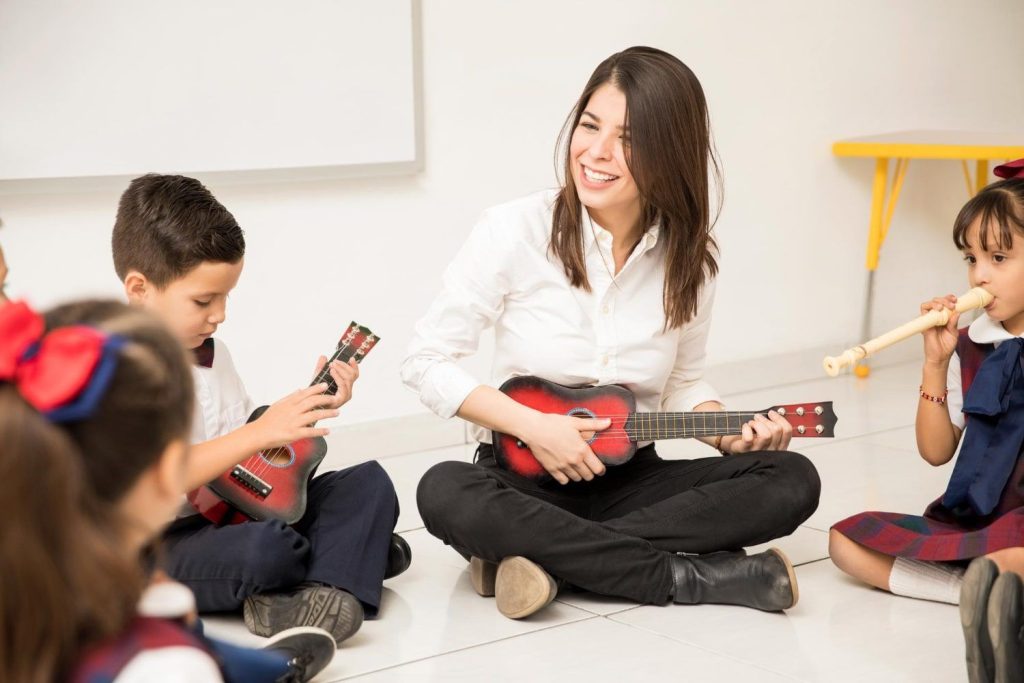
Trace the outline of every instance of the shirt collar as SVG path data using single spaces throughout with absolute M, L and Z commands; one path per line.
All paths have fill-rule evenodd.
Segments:
M 583 227 L 584 251 L 588 251 L 595 243 L 595 236 L 607 250 L 611 250 L 612 234 L 591 218 L 586 208 L 581 205 L 581 210 L 583 218 Z M 639 249 L 638 253 L 643 253 L 654 248 L 657 244 L 660 233 L 660 223 L 655 221 L 643 234 L 638 245 Z
M 1005 329 L 1002 324 L 990 318 L 987 313 L 983 312 L 974 322 L 973 320 L 968 329 L 968 336 L 973 342 L 981 344 L 987 344 L 991 343 L 997 345 L 1003 341 L 1015 338 Z

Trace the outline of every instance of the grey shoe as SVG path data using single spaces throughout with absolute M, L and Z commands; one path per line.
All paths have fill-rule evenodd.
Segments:
M 260 636 L 271 636 L 294 626 L 313 626 L 321 628 L 330 633 L 338 645 L 358 631 L 364 619 L 364 610 L 358 599 L 344 590 L 322 585 L 304 584 L 289 592 L 256 595 L 246 598 L 243 608 L 244 621 L 249 631 Z
M 999 574 L 997 564 L 986 558 L 980 557 L 973 560 L 964 575 L 960 595 L 959 609 L 965 644 L 968 679 L 970 683 L 989 683 L 994 680 L 995 672 L 991 641 L 988 628 L 988 606 L 992 586 Z
M 315 627 L 304 626 L 287 629 L 277 634 L 264 646 L 265 650 L 279 652 L 288 658 L 289 671 L 274 683 L 307 683 L 328 665 L 333 658 L 337 646 L 332 635 L 323 629 Z
M 1024 683 L 1024 584 L 1020 575 L 1008 571 L 1000 574 L 993 585 L 988 604 L 987 619 L 995 666 L 995 683 Z

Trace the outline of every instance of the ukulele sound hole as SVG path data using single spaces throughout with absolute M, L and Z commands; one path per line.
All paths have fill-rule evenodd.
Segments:
M 282 468 L 290 466 L 295 460 L 295 452 L 291 446 L 284 446 L 276 448 L 270 449 L 260 452 L 261 458 L 270 465 L 274 467 Z
M 567 416 L 593 419 L 597 418 L 596 414 L 587 408 L 581 407 L 576 407 L 567 412 Z M 587 441 L 588 444 L 592 443 L 597 437 L 597 432 L 594 432 Z

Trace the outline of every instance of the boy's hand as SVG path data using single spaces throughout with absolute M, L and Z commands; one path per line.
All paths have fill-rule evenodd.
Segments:
M 326 436 L 330 429 L 311 426 L 316 422 L 338 416 L 338 409 L 331 408 L 333 397 L 324 393 L 328 388 L 325 382 L 292 393 L 271 405 L 253 424 L 258 430 L 259 449 L 264 449 L 282 446 L 300 439 Z
M 326 396 L 329 400 L 325 405 L 335 408 L 339 408 L 351 399 L 354 383 L 359 376 L 359 370 L 358 365 L 354 359 L 350 359 L 346 364 L 337 359 L 331 363 L 330 374 L 338 387 L 335 394 Z M 318 359 L 315 374 L 319 374 L 325 366 L 327 359 L 324 355 Z
M 0 306 L 8 302 L 8 300 L 4 292 L 5 282 L 9 271 L 4 256 L 2 248 L 0 248 Z

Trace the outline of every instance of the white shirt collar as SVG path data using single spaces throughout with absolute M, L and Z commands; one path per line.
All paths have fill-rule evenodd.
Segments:
M 989 317 L 987 313 L 983 312 L 975 321 L 971 323 L 968 329 L 968 335 L 970 339 L 976 343 L 983 344 L 987 344 L 992 343 L 997 345 L 1002 342 L 1015 337 L 1006 330 L 1000 322 L 995 321 Z
M 591 218 L 586 208 L 581 206 L 581 210 L 585 218 L 583 227 L 584 247 L 585 252 L 593 246 L 596 237 L 603 247 L 610 252 L 613 237 L 611 233 Z M 642 254 L 656 246 L 660 232 L 660 223 L 654 223 L 643 234 L 638 244 L 638 253 Z

